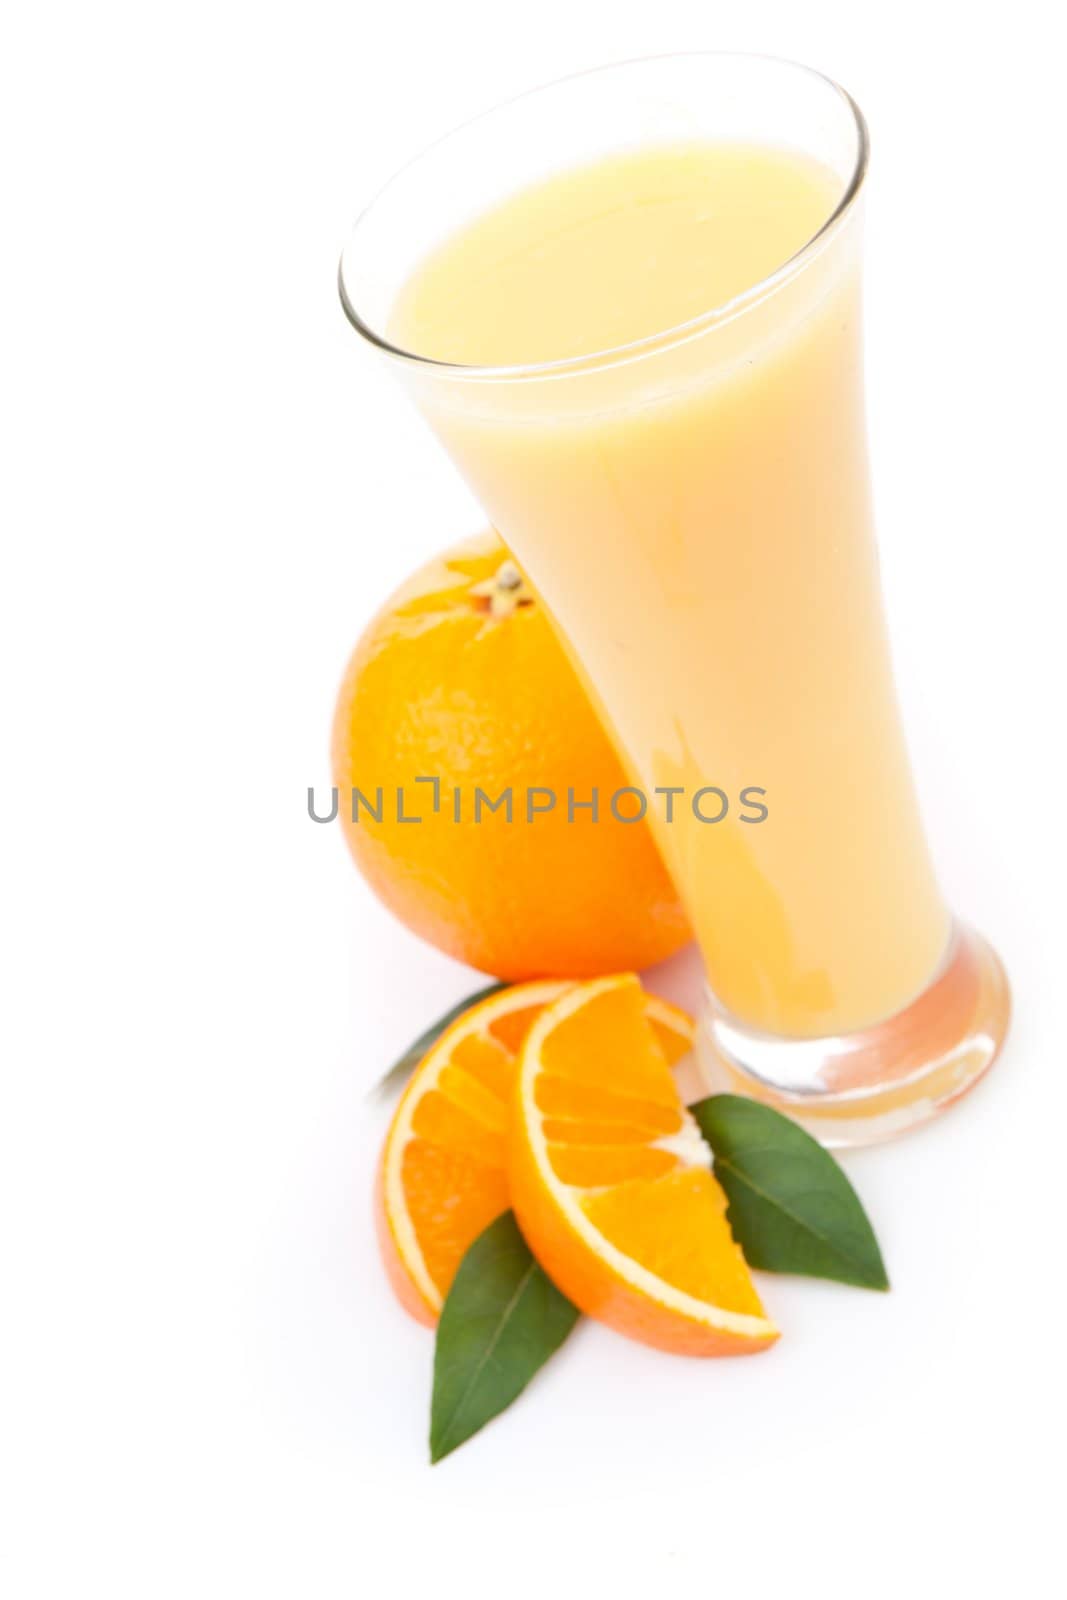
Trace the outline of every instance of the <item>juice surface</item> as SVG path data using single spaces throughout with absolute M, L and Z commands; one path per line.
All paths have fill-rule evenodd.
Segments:
M 860 368 L 858 224 L 853 216 L 781 286 L 693 337 L 654 342 L 648 353 L 557 375 L 488 383 L 429 369 L 415 395 L 495 523 L 540 589 L 640 787 L 682 788 L 669 822 L 655 797 L 648 815 L 694 924 L 716 998 L 746 1024 L 801 1038 L 846 1032 L 878 1022 L 908 1004 L 929 982 L 945 952 L 951 924 L 931 870 L 895 702 L 871 524 Z M 468 224 L 425 260 L 397 297 L 388 335 L 411 352 L 463 365 L 510 365 L 572 359 L 651 337 L 710 312 L 762 281 L 797 254 L 835 210 L 841 181 L 808 160 L 776 149 L 709 145 L 649 147 L 548 179 Z M 732 808 L 718 824 L 697 819 L 688 798 L 706 784 L 725 790 Z M 766 789 L 767 820 L 743 823 L 737 797 L 746 785 Z
M 804 246 L 834 208 L 836 181 L 815 163 L 771 149 L 741 145 L 696 145 L 642 150 L 565 173 L 513 197 L 445 242 L 404 286 L 394 308 L 389 332 L 393 341 L 422 356 L 467 365 L 512 365 L 560 360 L 605 350 L 671 329 L 726 303 L 769 275 Z

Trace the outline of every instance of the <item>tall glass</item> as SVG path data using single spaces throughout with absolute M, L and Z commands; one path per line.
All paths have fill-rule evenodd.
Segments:
M 1008 1025 L 1009 989 L 994 951 L 946 909 L 929 858 L 899 718 L 883 615 L 870 503 L 861 354 L 861 216 L 868 141 L 861 113 L 843 89 L 811 70 L 767 58 L 697 54 L 625 64 L 561 82 L 492 112 L 441 141 L 390 183 L 359 221 L 341 262 L 341 298 L 352 325 L 386 356 L 543 596 L 631 771 L 700 943 L 709 987 L 699 1046 L 711 1082 L 777 1104 L 830 1144 L 867 1143 L 921 1122 L 963 1094 L 994 1060 Z M 836 175 L 836 201 L 807 245 L 761 282 L 684 324 L 624 346 L 530 367 L 450 366 L 390 343 L 386 329 L 399 290 L 435 244 L 524 185 L 615 152 L 681 141 L 737 141 L 799 152 Z

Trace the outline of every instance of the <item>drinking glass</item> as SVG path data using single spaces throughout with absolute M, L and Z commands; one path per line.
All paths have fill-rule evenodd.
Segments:
M 631 774 L 698 939 L 708 983 L 697 1048 L 710 1087 L 743 1093 L 783 1109 L 831 1146 L 872 1142 L 928 1119 L 967 1091 L 995 1059 L 1009 1022 L 1009 988 L 994 950 L 946 908 L 929 857 L 898 711 L 881 599 L 866 453 L 860 301 L 862 209 L 869 146 L 863 117 L 848 93 L 818 72 L 770 58 L 701 53 L 622 64 L 566 80 L 504 105 L 444 138 L 395 177 L 359 219 L 340 263 L 341 302 L 353 327 L 386 358 L 538 589 Z M 451 365 L 389 341 L 389 318 L 399 290 L 438 243 L 525 185 L 620 152 L 703 141 L 771 146 L 815 161 L 834 178 L 835 199 L 813 237 L 768 277 L 684 324 L 619 347 L 540 364 L 500 367 Z

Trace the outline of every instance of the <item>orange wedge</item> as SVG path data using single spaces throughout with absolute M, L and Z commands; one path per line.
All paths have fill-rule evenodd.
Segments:
M 546 1273 L 581 1310 L 632 1338 L 669 1351 L 702 1356 L 753 1353 L 775 1341 L 778 1329 L 766 1318 L 745 1261 L 728 1228 L 725 1197 L 712 1172 L 712 1155 L 680 1098 L 656 1029 L 649 1025 L 646 998 L 635 976 L 623 976 L 575 984 L 546 1007 L 531 1025 L 521 1052 L 509 1141 L 508 1173 L 512 1205 L 527 1242 Z
M 543 980 L 515 985 L 474 1005 L 444 1031 L 420 1063 L 396 1110 L 384 1144 L 376 1188 L 376 1212 L 381 1253 L 392 1285 L 403 1306 L 420 1321 L 433 1325 L 461 1260 L 472 1241 L 510 1204 L 506 1165 L 506 1138 L 518 1052 L 529 1028 L 547 1004 L 565 995 L 574 986 L 568 981 Z M 643 997 L 650 1024 L 667 1062 L 681 1062 L 692 1045 L 692 1021 L 684 1012 L 655 996 Z

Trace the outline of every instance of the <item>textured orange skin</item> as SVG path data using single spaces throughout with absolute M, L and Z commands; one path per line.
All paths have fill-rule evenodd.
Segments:
M 514 1108 L 509 1139 L 509 1181 L 513 1211 L 530 1249 L 553 1282 L 580 1310 L 629 1338 L 670 1353 L 703 1357 L 733 1356 L 757 1353 L 776 1341 L 776 1331 L 762 1338 L 743 1337 L 716 1330 L 658 1305 L 620 1280 L 581 1240 L 537 1169 L 520 1103 Z
M 369 625 L 347 666 L 337 705 L 332 738 L 333 771 L 345 837 L 357 865 L 376 894 L 411 930 L 459 961 L 506 980 L 551 976 L 583 977 L 650 966 L 678 950 L 692 935 L 646 823 L 620 824 L 610 817 L 610 796 L 629 782 L 540 602 L 491 619 L 470 594 L 471 587 L 493 577 L 508 553 L 495 534 L 486 533 L 450 550 L 415 573 Z M 502 812 L 452 821 L 452 794 L 457 786 L 469 813 L 476 786 L 493 798 L 510 786 L 515 793 L 515 820 L 509 824 Z M 526 790 L 549 787 L 560 796 L 555 811 L 525 821 Z M 379 824 L 362 809 L 358 823 L 351 822 L 350 790 L 358 788 L 373 802 L 380 786 L 385 808 Z M 601 820 L 594 824 L 586 811 L 567 822 L 567 788 L 581 801 L 599 789 Z M 424 818 L 417 826 L 395 821 L 395 792 L 404 790 L 406 813 Z M 433 815 L 431 787 L 414 782 L 421 775 L 441 778 L 441 812 Z
M 402 1306 L 411 1316 L 424 1325 L 434 1327 L 438 1320 L 438 1316 L 411 1279 L 400 1256 L 387 1215 L 384 1191 L 384 1147 L 375 1175 L 373 1203 L 375 1226 L 380 1253 L 387 1277 L 395 1295 Z

